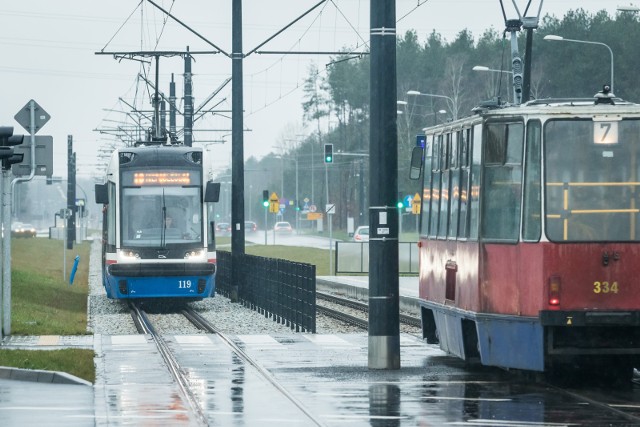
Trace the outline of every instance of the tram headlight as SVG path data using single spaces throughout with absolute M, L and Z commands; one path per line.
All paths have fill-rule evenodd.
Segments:
M 187 251 L 185 254 L 184 259 L 192 261 L 201 261 L 206 262 L 206 252 L 203 250 L 193 250 L 191 251 Z
M 120 251 L 119 255 L 122 262 L 135 261 L 140 259 L 140 254 L 134 251 L 124 249 Z

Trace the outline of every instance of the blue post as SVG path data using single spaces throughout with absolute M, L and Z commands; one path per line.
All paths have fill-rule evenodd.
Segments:
M 69 285 L 72 285 L 74 280 L 78 265 L 80 260 L 80 256 L 78 254 L 75 258 L 73 267 L 72 268 L 72 269 L 69 280 Z

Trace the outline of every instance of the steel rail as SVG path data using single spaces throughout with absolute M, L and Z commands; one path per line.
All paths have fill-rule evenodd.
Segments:
M 355 326 L 363 329 L 368 331 L 368 320 L 353 316 L 325 306 L 320 305 L 316 305 L 316 310 L 321 313 L 335 319 Z
M 317 426 L 324 427 L 325 425 L 319 418 L 314 415 L 306 408 L 304 404 L 293 395 L 283 386 L 279 383 L 271 373 L 260 365 L 250 356 L 244 351 L 231 339 L 215 327 L 205 318 L 191 308 L 187 308 L 181 311 L 185 317 L 197 327 L 212 334 L 216 334 L 222 341 L 227 346 L 247 363 L 253 367 L 269 382 L 297 407 Z
M 136 326 L 140 325 L 145 334 L 149 334 L 153 340 L 159 352 L 171 374 L 175 380 L 184 398 L 189 404 L 197 417 L 197 421 L 202 425 L 208 426 L 209 424 L 206 416 L 196 397 L 189 386 L 189 382 L 185 375 L 181 372 L 179 364 L 173 353 L 164 339 L 158 334 L 144 311 L 139 308 L 136 304 L 130 302 L 129 307 Z
M 351 299 L 341 297 L 327 293 L 323 292 L 316 291 L 316 296 L 320 299 L 328 301 L 337 304 L 349 307 L 363 311 L 368 313 L 368 304 L 358 301 Z M 400 313 L 399 318 L 400 316 L 400 322 L 408 325 L 420 328 L 422 326 L 420 318 Z

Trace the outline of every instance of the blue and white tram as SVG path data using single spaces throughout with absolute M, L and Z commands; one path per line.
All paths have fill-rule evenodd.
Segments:
M 203 150 L 196 147 L 152 145 L 116 150 L 111 157 L 104 184 L 96 184 L 96 202 L 104 204 L 103 227 L 103 284 L 110 299 L 182 298 L 188 300 L 198 300 L 215 295 L 216 254 L 213 222 L 209 223 L 207 217 L 207 202 L 217 202 L 220 184 L 205 181 Z

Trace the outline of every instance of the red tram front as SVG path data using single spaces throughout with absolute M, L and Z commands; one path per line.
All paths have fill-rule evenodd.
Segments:
M 475 116 L 424 130 L 427 144 L 424 157 L 423 201 L 420 236 L 420 291 L 424 337 L 430 342 L 439 342 L 442 349 L 464 359 L 479 358 L 484 365 L 539 371 L 545 371 L 565 362 L 604 365 L 630 377 L 640 352 L 640 106 L 616 100 L 613 104 L 578 101 L 538 100 L 519 106 L 481 111 Z

